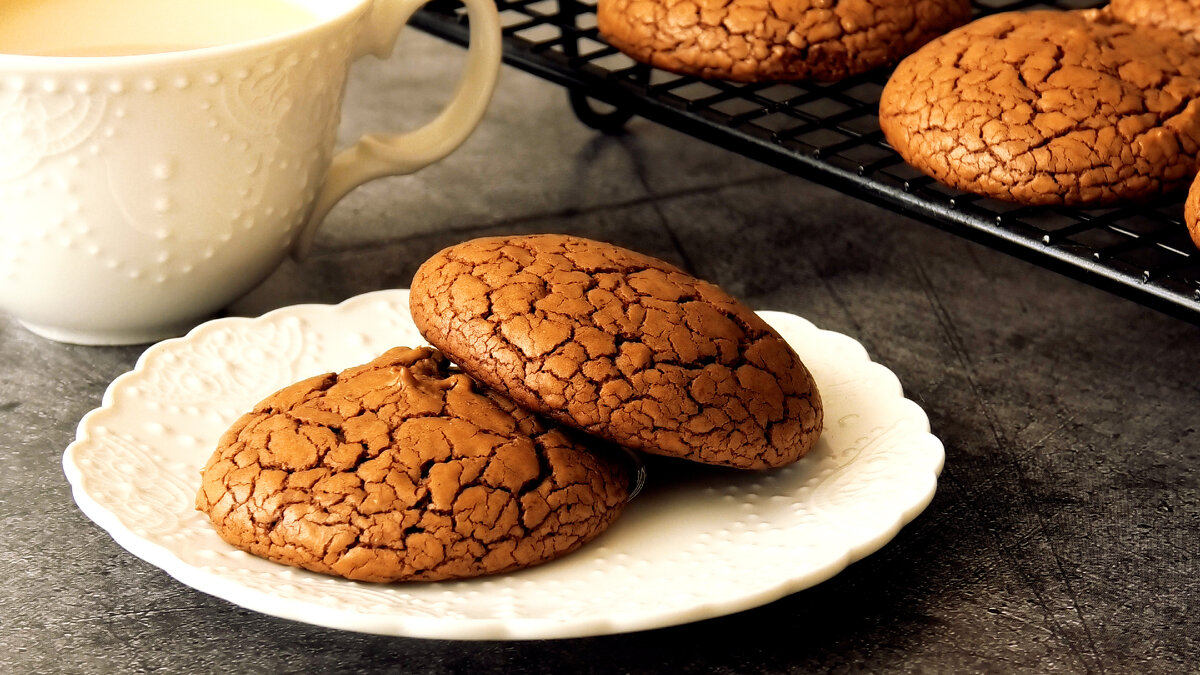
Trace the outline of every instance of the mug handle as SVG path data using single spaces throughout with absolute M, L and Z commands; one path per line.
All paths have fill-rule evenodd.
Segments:
M 400 134 L 365 134 L 354 145 L 333 156 L 324 182 L 315 199 L 309 218 L 299 231 L 291 250 L 292 257 L 299 261 L 309 255 L 316 231 L 335 204 L 356 187 L 375 178 L 412 173 L 447 156 L 463 143 L 479 123 L 489 103 L 497 81 L 501 59 L 501 26 L 498 12 L 493 0 L 463 0 L 469 19 L 469 42 L 465 67 L 453 97 L 436 118 L 418 129 Z M 400 32 L 415 11 L 430 0 L 375 0 L 357 48 L 356 58 L 370 53 L 382 59 L 390 56 Z

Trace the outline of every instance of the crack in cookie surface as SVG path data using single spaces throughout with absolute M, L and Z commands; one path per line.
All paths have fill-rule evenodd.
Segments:
M 414 320 L 424 336 L 473 376 L 513 397 L 518 403 L 571 426 L 639 450 L 741 468 L 765 468 L 786 465 L 807 453 L 821 429 L 822 409 L 816 386 L 796 353 L 760 317 L 713 284 L 699 280 L 662 261 L 607 244 L 560 235 L 476 239 L 442 251 L 417 270 L 410 297 Z
M 964 21 L 970 16 L 969 0 L 599 0 L 596 18 L 601 35 L 611 44 L 636 59 L 667 70 L 704 77 L 747 81 L 808 79 L 832 81 L 895 62 L 929 40 Z
M 256 555 L 319 572 L 365 581 L 434 580 L 479 576 L 530 566 L 566 554 L 602 532 L 620 514 L 628 489 L 626 470 L 617 459 L 589 449 L 571 434 L 549 426 L 502 395 L 479 386 L 466 375 L 452 371 L 444 356 L 429 348 L 397 348 L 362 366 L 298 382 L 272 395 L 238 420 L 225 434 L 204 469 L 196 503 L 226 541 Z
M 888 141 L 908 163 L 952 187 L 991 197 L 1028 204 L 1102 205 L 1157 196 L 1185 185 L 1200 166 L 1200 44 L 1171 31 L 1122 23 L 1103 12 L 1088 10 L 1067 12 L 1045 11 L 999 14 L 975 21 L 928 44 L 898 65 L 881 96 L 879 121 Z

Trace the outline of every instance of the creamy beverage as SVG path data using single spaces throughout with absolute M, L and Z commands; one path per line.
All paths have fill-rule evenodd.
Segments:
M 304 27 L 317 21 L 316 15 L 300 4 L 286 0 L 0 0 L 0 54 L 56 56 L 114 56 L 179 51 L 252 40 Z

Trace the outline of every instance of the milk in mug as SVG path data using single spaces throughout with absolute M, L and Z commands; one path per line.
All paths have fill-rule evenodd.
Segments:
M 300 4 L 286 0 L 0 0 L 0 54 L 51 56 L 116 56 L 180 51 L 253 40 L 302 28 L 317 21 L 317 16 Z

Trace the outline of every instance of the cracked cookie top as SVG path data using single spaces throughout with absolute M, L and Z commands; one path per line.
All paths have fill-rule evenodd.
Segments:
M 429 348 L 400 348 L 393 349 L 368 364 L 298 382 L 273 394 L 240 419 L 224 434 L 204 469 L 196 503 L 226 541 L 255 555 L 318 572 L 364 581 L 432 580 L 471 577 L 530 566 L 568 553 L 604 530 L 619 515 L 627 496 L 629 476 L 615 449 L 586 448 L 578 436 L 550 426 L 498 393 L 482 388 L 467 375 L 451 370 L 444 356 Z
M 1112 0 L 1104 9 L 1116 18 L 1127 23 L 1155 26 L 1187 34 L 1194 38 L 1200 37 L 1200 0 Z
M 660 260 L 608 244 L 559 234 L 476 239 L 445 249 L 423 264 L 414 278 L 410 298 L 414 321 L 424 336 L 474 377 L 510 395 L 517 403 L 569 425 L 635 449 L 708 463 L 750 469 L 783 466 L 803 456 L 817 440 L 822 424 L 822 403 L 812 378 L 792 348 L 755 313 L 716 286 L 696 278 Z
M 750 81 L 806 79 L 832 81 L 894 62 L 934 37 L 970 18 L 970 0 L 716 0 L 600 0 L 597 6 L 598 31 L 611 44 L 636 59 L 666 70 L 708 78 Z
M 1185 185 L 1197 171 L 1200 146 L 1200 44 L 1169 30 L 1125 24 L 1100 11 L 1003 13 L 978 20 L 931 42 L 897 66 L 881 96 L 879 122 L 888 140 L 908 163 L 953 187 L 991 197 L 1028 204 L 1100 205 L 1155 196 Z

